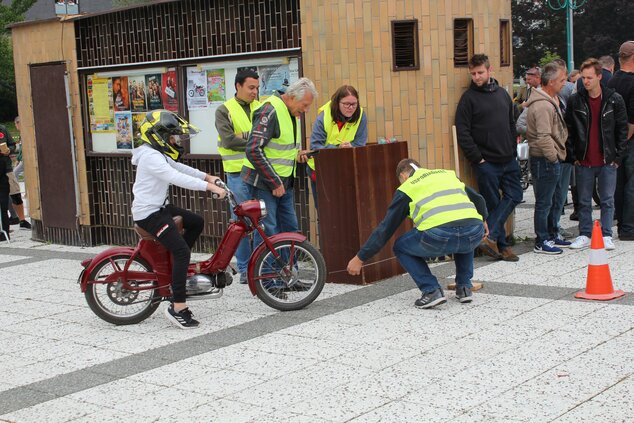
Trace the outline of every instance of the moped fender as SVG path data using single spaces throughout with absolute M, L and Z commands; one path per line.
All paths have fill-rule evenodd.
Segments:
M 248 285 L 252 295 L 256 296 L 256 286 L 253 278 L 255 269 L 256 260 L 263 251 L 267 249 L 266 244 L 262 241 L 255 249 L 251 255 L 248 265 Z M 281 241 L 290 240 L 288 241 L 304 242 L 307 238 L 301 233 L 283 232 L 272 236 L 268 238 L 272 244 Z
M 88 279 L 94 268 L 106 258 L 121 255 L 132 255 L 135 250 L 129 247 L 114 247 L 104 251 L 100 253 L 90 260 L 88 265 L 84 268 L 80 277 L 79 283 L 80 283 L 81 292 L 85 292 L 88 284 Z M 81 263 L 85 265 L 85 261 Z

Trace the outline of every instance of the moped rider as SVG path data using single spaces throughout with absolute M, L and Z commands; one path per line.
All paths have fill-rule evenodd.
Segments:
M 160 243 L 172 254 L 172 286 L 173 302 L 164 312 L 170 322 L 182 329 L 196 328 L 199 324 L 186 304 L 186 279 L 191 249 L 204 227 L 204 221 L 202 217 L 194 213 L 177 207 L 169 203 L 169 186 L 174 185 L 188 189 L 202 191 L 210 191 L 222 198 L 226 192 L 213 182 L 218 178 L 178 162 L 184 151 L 183 142 L 197 134 L 199 130 L 175 113 L 165 110 L 155 110 L 147 113 L 146 118 L 140 127 L 141 139 L 132 151 L 132 163 L 136 168 L 136 176 L 133 189 L 132 217 L 137 225 L 155 236 Z M 172 216 L 182 216 L 184 232 L 180 234 Z

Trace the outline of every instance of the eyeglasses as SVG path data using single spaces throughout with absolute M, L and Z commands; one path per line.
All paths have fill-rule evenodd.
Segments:
M 358 102 L 353 103 L 341 102 L 340 101 L 340 105 L 342 105 L 342 106 L 350 109 L 352 108 L 356 108 L 358 106 Z

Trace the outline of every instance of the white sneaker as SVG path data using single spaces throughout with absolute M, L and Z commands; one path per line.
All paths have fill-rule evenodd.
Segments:
M 589 237 L 583 235 L 579 235 L 572 243 L 569 247 L 569 248 L 574 249 L 582 249 L 590 247 L 591 241 Z
M 613 240 L 611 236 L 605 236 L 603 238 L 605 250 L 615 250 L 615 246 Z

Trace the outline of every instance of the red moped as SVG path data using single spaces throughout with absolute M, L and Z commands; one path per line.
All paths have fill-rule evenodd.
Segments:
M 215 253 L 208 260 L 189 264 L 187 282 L 187 299 L 219 298 L 223 293 L 223 289 L 231 284 L 235 272 L 229 264 L 241 240 L 257 230 L 263 241 L 254 248 L 249 261 L 247 278 L 250 291 L 270 307 L 283 311 L 298 310 L 310 304 L 319 296 L 325 283 L 326 269 L 323 257 L 316 248 L 309 243 L 304 235 L 297 233 L 280 233 L 269 237 L 265 234 L 261 220 L 267 213 L 264 201 L 249 200 L 237 205 L 234 195 L 220 179 L 215 183 L 226 191 L 226 198 L 238 219 L 230 223 Z M 135 226 L 140 239 L 136 247 L 115 247 L 104 251 L 93 258 L 82 262 L 83 270 L 79 278 L 80 287 L 91 310 L 101 319 L 117 325 L 136 324 L 151 316 L 162 301 L 171 301 L 171 283 L 172 263 L 171 254 L 150 234 Z M 178 216 L 173 219 L 182 229 L 182 219 Z

